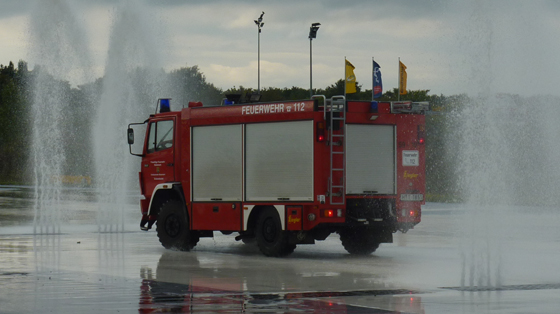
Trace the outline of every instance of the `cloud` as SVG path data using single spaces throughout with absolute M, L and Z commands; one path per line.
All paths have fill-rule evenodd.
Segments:
M 2 57 L 0 60 L 0 64 L 8 65 L 10 61 L 15 64 L 20 60 L 25 60 L 26 58 L 24 53 L 27 49 L 27 41 L 21 41 L 20 38 L 23 37 L 26 31 L 25 21 L 17 17 L 11 17 L 0 20 L 0 39 L 2 42 L 2 46 L 0 54 Z
M 10 18 L 16 16 L 26 15 L 29 11 L 32 4 L 30 1 L 16 0 L 2 0 L 0 3 L 0 19 L 6 18 Z
M 210 64 L 208 70 L 204 71 L 207 79 L 219 85 L 226 84 L 229 82 L 239 82 L 233 85 L 239 86 L 252 87 L 257 87 L 258 79 L 258 63 L 255 61 L 251 61 L 250 63 L 244 66 L 227 66 L 219 64 Z M 261 60 L 261 81 L 261 88 L 265 87 L 285 87 L 285 77 L 294 77 L 301 72 L 300 68 L 295 66 L 291 66 L 278 62 L 272 62 Z
M 527 92 L 553 91 L 560 72 L 557 57 L 559 46 L 554 39 L 560 35 L 560 25 L 557 16 L 560 11 L 560 1 L 486 0 L 425 0 L 358 0 L 350 1 L 328 0 L 298 0 L 272 1 L 240 0 L 144 1 L 144 10 L 154 17 L 153 25 L 166 29 L 154 35 L 161 42 L 157 48 L 162 52 L 163 66 L 168 70 L 187 65 L 197 65 L 206 74 L 209 81 L 224 89 L 241 85 L 257 88 L 257 28 L 253 21 L 265 10 L 264 25 L 260 38 L 261 60 L 261 86 L 289 87 L 294 86 L 307 87 L 309 83 L 309 26 L 314 22 L 321 23 L 317 38 L 313 40 L 313 86 L 326 87 L 341 77 L 341 66 L 345 56 L 355 64 L 358 81 L 367 89 L 371 84 L 371 57 L 381 64 L 386 88 L 396 87 L 396 64 L 399 56 L 409 68 L 409 87 L 415 89 L 430 89 L 435 92 L 445 93 L 475 90 L 485 84 L 475 83 L 482 74 L 492 85 L 492 89 L 502 92 L 521 91 Z M 123 1 L 111 0 L 95 1 L 73 0 L 78 16 L 86 26 L 96 70 L 106 58 L 114 8 Z M 0 61 L 25 59 L 25 26 L 29 1 L 0 1 L 0 31 L 4 44 L 0 53 Z M 530 80 L 523 82 L 521 75 L 526 75 Z

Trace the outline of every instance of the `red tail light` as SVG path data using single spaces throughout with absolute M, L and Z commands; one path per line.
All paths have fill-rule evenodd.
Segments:
M 318 142 L 322 142 L 325 141 L 325 123 L 323 122 L 317 122 L 316 133 Z
M 339 218 L 343 217 L 342 213 L 342 209 L 322 209 L 320 212 L 320 217 L 327 218 Z
M 420 144 L 424 144 L 425 140 L 425 126 L 421 125 L 418 125 L 417 129 L 418 143 Z

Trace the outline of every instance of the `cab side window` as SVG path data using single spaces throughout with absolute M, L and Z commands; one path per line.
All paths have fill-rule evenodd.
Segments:
M 147 151 L 148 154 L 170 148 L 173 146 L 173 120 L 165 120 L 151 123 L 150 126 Z

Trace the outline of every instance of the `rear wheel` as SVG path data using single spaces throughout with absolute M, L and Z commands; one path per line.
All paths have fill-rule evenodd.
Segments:
M 241 239 L 244 244 L 250 245 L 254 245 L 256 241 L 254 237 L 250 237 L 252 238 L 243 238 Z
M 263 209 L 259 215 L 257 222 L 255 235 L 257 244 L 260 250 L 264 255 L 274 257 L 279 257 L 288 255 L 292 253 L 296 247 L 295 243 L 290 245 L 288 233 L 282 229 L 280 218 L 275 208 L 269 207 Z
M 184 207 L 179 200 L 169 200 L 162 205 L 158 215 L 156 231 L 160 242 L 165 248 L 183 251 L 189 251 L 198 243 L 199 237 L 197 233 L 190 230 L 187 214 Z
M 379 247 L 380 243 L 379 238 L 371 231 L 367 229 L 346 229 L 339 232 L 342 244 L 348 253 L 355 255 L 368 255 L 372 253 Z

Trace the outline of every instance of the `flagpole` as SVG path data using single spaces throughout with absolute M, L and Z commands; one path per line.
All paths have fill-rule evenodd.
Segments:
M 374 57 L 372 57 L 372 101 L 374 101 L 374 95 L 375 79 L 375 68 Z
M 400 73 L 401 69 L 400 62 L 400 56 L 398 59 L 399 63 L 398 61 L 398 101 L 400 101 L 401 82 L 402 78 L 401 80 L 401 71 Z
M 346 100 L 346 94 L 347 90 L 346 92 L 347 78 L 347 74 L 346 67 L 347 69 L 346 60 L 347 62 L 346 57 L 345 55 L 344 68 L 344 96 Z

